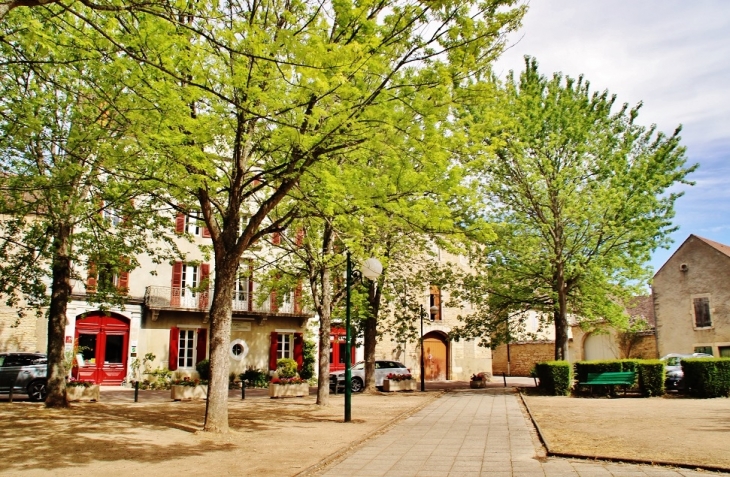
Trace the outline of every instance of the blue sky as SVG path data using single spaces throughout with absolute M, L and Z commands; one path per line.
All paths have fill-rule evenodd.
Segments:
M 523 55 L 533 56 L 538 60 L 541 72 L 548 75 L 558 71 L 573 77 L 583 74 L 594 90 L 608 90 L 617 96 L 618 103 L 644 101 L 638 122 L 645 125 L 656 124 L 660 130 L 670 133 L 681 123 L 683 143 L 687 149 L 688 163 L 700 163 L 699 170 L 689 177 L 697 185 L 681 188 L 686 194 L 675 203 L 675 222 L 680 229 L 671 236 L 674 242 L 669 250 L 660 249 L 654 252 L 650 264 L 656 272 L 690 233 L 730 245 L 730 103 L 730 1 L 622 0 L 532 0 L 521 30 L 509 38 L 510 47 L 496 63 L 496 72 L 503 77 L 511 69 L 517 71 L 523 70 Z

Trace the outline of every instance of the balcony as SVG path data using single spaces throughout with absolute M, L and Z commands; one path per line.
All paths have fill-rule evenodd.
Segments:
M 206 291 L 193 291 L 189 289 L 160 286 L 148 286 L 145 291 L 144 304 L 148 310 L 153 311 L 153 321 L 157 312 L 164 310 L 196 311 L 209 312 L 213 294 L 213 287 Z M 296 304 L 293 293 L 284 299 L 283 303 L 277 303 L 273 293 L 261 303 L 252 298 L 248 292 L 237 291 L 232 298 L 233 315 L 266 315 L 279 314 L 301 316 L 310 314 L 300 306 Z

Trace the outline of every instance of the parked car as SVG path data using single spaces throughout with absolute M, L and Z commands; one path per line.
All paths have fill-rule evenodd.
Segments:
M 375 383 L 376 387 L 382 387 L 384 378 L 385 380 L 390 373 L 397 374 L 410 374 L 410 370 L 400 362 L 385 360 L 377 360 L 375 363 Z M 365 362 L 361 361 L 354 364 L 351 369 L 352 379 L 352 392 L 360 392 L 364 389 L 365 375 Z M 345 385 L 345 370 L 335 372 L 330 374 L 330 388 L 333 392 L 336 385 L 340 389 L 344 389 Z
M 23 394 L 27 394 L 31 401 L 43 401 L 46 397 L 47 358 L 45 354 L 35 353 L 21 353 L 0 353 L 0 394 L 9 394 L 12 386 L 13 393 Z
M 713 358 L 713 355 L 702 353 L 683 354 L 675 353 L 670 353 L 660 359 L 665 362 L 666 375 L 665 384 L 666 390 L 680 390 L 684 388 L 683 373 L 681 365 L 682 359 L 691 358 Z

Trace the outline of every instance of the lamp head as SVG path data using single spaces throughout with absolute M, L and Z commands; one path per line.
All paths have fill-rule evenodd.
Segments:
M 439 311 L 439 309 L 438 307 L 434 305 L 435 306 L 431 306 L 429 310 L 430 311 L 430 315 L 429 315 L 432 322 L 435 318 L 435 315 L 437 315 Z
M 362 264 L 361 271 L 363 276 L 371 280 L 376 280 L 381 274 L 383 269 L 382 265 L 378 259 L 374 258 L 369 258 Z

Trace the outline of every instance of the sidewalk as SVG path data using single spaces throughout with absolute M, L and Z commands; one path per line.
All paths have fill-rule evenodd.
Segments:
M 544 457 L 545 453 L 513 390 L 509 388 L 493 388 L 488 390 L 460 391 L 447 393 L 385 433 L 366 442 L 344 458 L 323 469 L 317 474 L 328 477 L 355 476 L 421 477 L 476 476 L 505 477 L 509 476 L 580 477 L 691 477 L 726 474 L 644 465 L 638 465 Z

